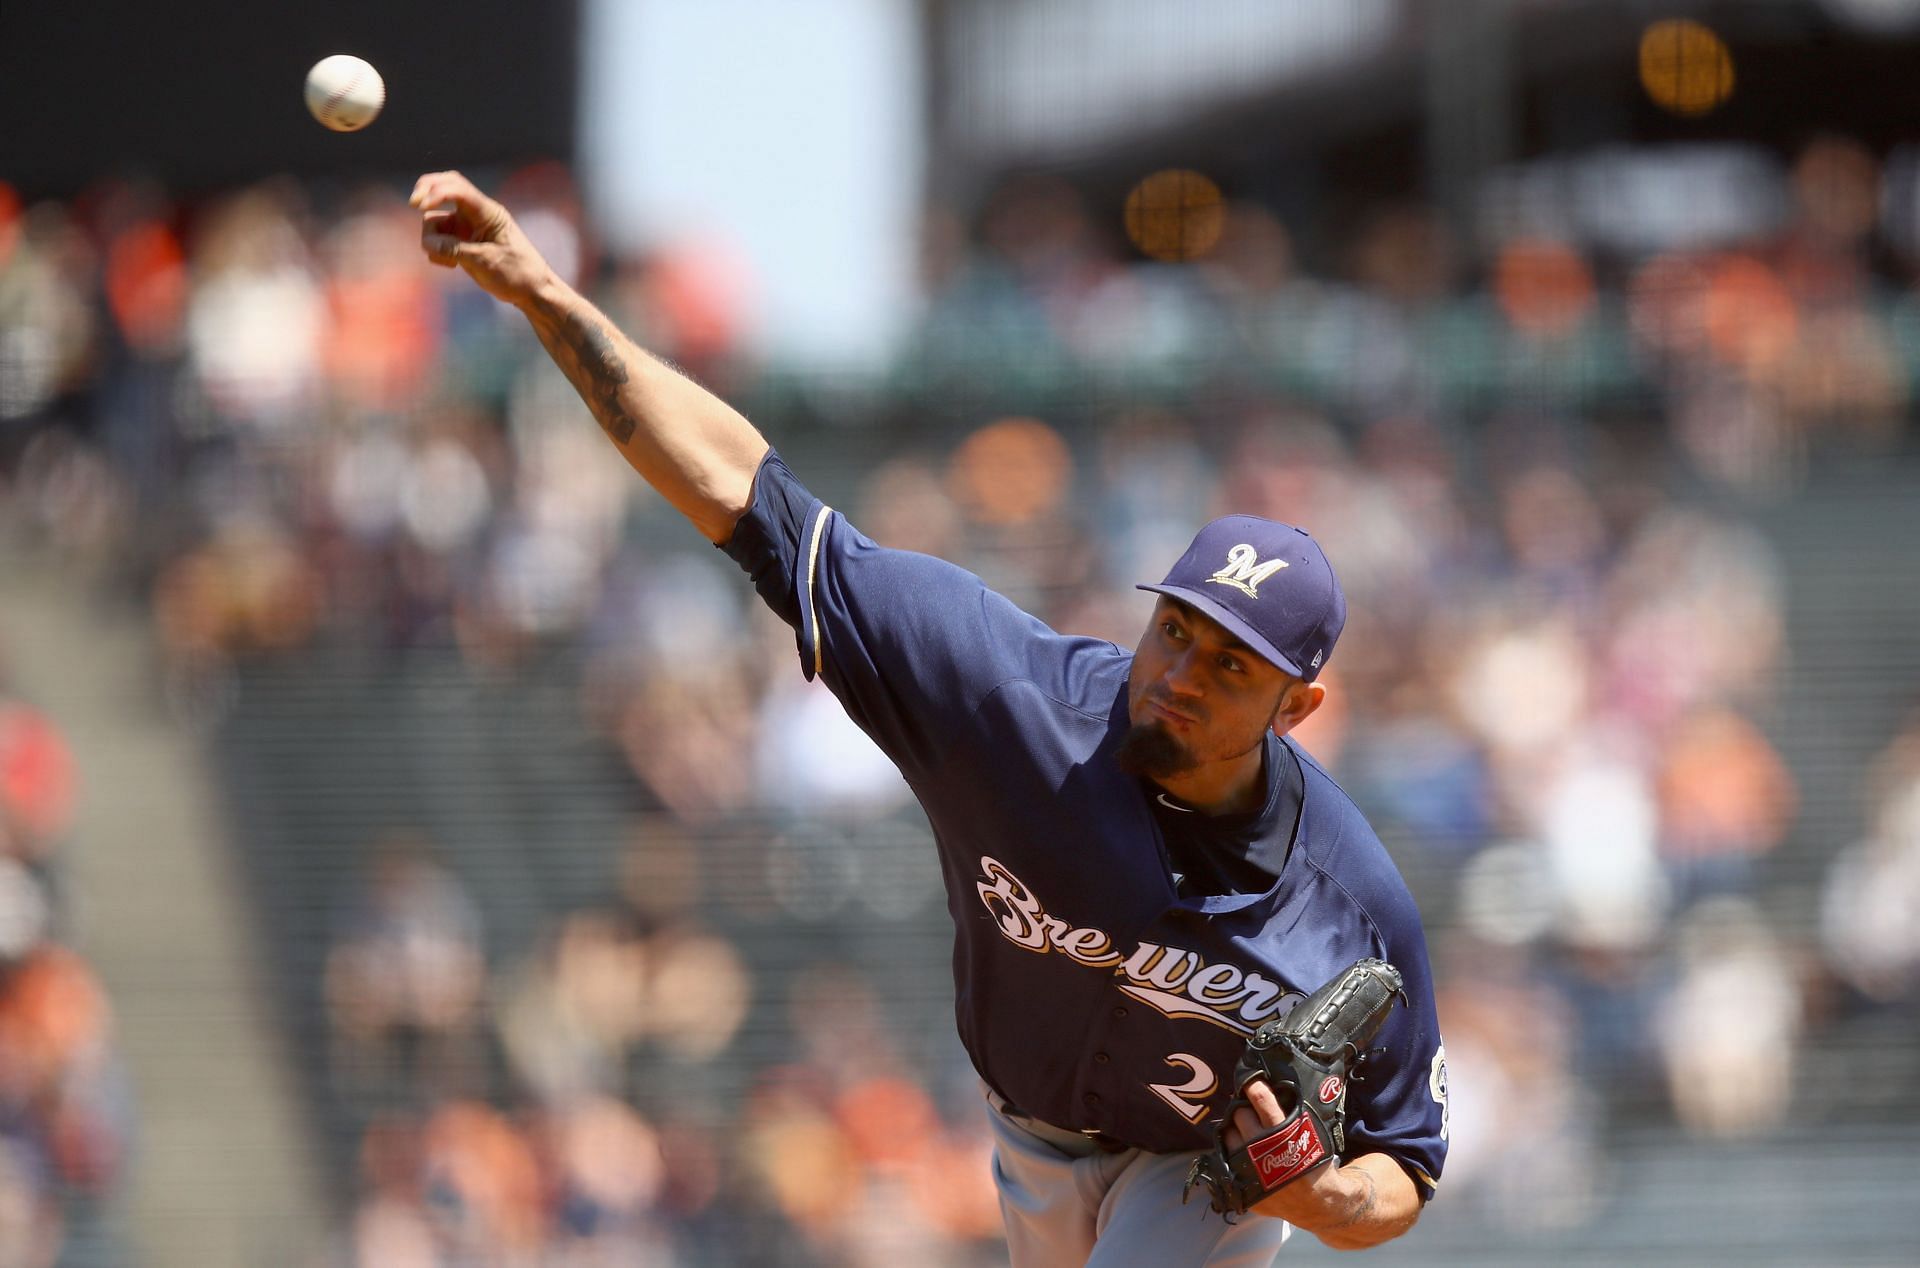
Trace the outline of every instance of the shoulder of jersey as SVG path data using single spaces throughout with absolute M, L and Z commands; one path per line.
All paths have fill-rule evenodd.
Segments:
M 1354 903 L 1375 919 L 1397 919 L 1413 910 L 1412 898 L 1390 853 L 1359 807 L 1331 775 L 1296 743 L 1292 748 L 1300 758 L 1305 776 L 1308 821 L 1296 848 L 1305 851 L 1309 864 L 1335 881 Z

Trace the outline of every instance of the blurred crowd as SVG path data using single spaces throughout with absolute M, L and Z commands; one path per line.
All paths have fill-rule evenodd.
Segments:
M 113 1202 L 132 1141 L 129 1087 L 114 1045 L 112 1008 L 88 960 L 66 942 L 61 853 L 75 814 L 77 776 L 70 749 L 57 723 L 19 694 L 9 680 L 0 645 L 0 1263 L 28 1268 L 50 1268 L 70 1256 L 112 1255 L 114 1245 Z
M 958 560 L 1056 627 L 1133 644 L 1148 610 L 1131 585 L 1160 575 L 1200 521 L 1232 509 L 1308 524 L 1339 567 L 1354 616 L 1330 668 L 1330 703 L 1299 737 L 1367 808 L 1421 897 L 1436 961 L 1453 1082 L 1453 1150 L 1441 1196 L 1509 1229 L 1579 1225 L 1605 1196 L 1608 1131 L 1632 1123 L 1738 1139 L 1783 1123 L 1808 1027 L 1836 1015 L 1920 1008 L 1920 721 L 1886 744 L 1856 846 L 1819 841 L 1824 907 L 1796 924 L 1766 865 L 1795 836 L 1801 789 L 1779 750 L 1788 576 L 1751 517 L 1791 493 L 1818 445 L 1887 446 L 1901 437 L 1920 367 L 1920 306 L 1871 151 L 1829 136 L 1770 169 L 1781 212 L 1760 231 L 1640 252 L 1600 246 L 1550 216 L 1511 215 L 1467 239 L 1429 208 L 1403 204 L 1311 233 L 1252 203 L 1226 201 L 1197 259 L 1146 259 L 1086 194 L 1050 176 L 1010 179 L 973 213 L 928 213 L 922 316 L 883 380 L 853 394 L 815 385 L 786 426 L 727 263 L 691 247 L 604 257 L 564 168 L 536 164 L 491 182 L 543 250 L 637 339 L 749 409 L 801 472 L 873 538 Z M 818 820 L 862 830 L 912 820 L 900 778 L 795 665 L 792 637 L 617 458 L 514 314 L 422 259 L 400 185 L 337 191 L 273 181 L 186 206 L 135 180 L 27 207 L 0 185 L 0 519 L 21 538 L 96 564 L 149 605 L 181 716 L 210 727 L 235 706 L 234 667 L 454 647 L 476 674 L 498 674 L 559 648 L 579 658 L 579 705 L 641 817 L 604 902 L 559 914 L 531 951 L 495 955 L 456 843 L 397 832 L 379 845 L 325 960 L 331 1098 L 353 1114 L 358 1145 L 341 1260 L 355 1265 L 990 1262 L 998 1229 L 978 1112 L 955 1041 L 931 1056 L 890 1019 L 877 966 L 852 960 L 773 982 L 744 944 L 778 921 L 861 901 L 879 922 L 940 921 L 926 867 L 797 846 L 754 855 L 768 906 L 748 920 L 718 901 L 710 838 L 752 826 L 792 843 Z
M 488 973 L 479 907 L 424 837 L 395 833 L 373 849 L 361 899 L 347 913 L 326 964 L 335 1103 L 362 1123 L 355 1163 L 359 1188 L 343 1261 L 396 1268 L 451 1263 L 594 1265 L 702 1263 L 989 1264 L 1003 1254 L 979 1094 L 957 1051 L 930 1069 L 891 1020 L 866 966 L 814 959 L 800 972 L 754 978 L 738 936 L 759 924 L 738 889 L 715 903 L 704 843 L 669 819 L 642 819 L 604 901 L 561 913 L 523 955 Z M 809 939 L 773 921 L 771 937 L 796 959 Z

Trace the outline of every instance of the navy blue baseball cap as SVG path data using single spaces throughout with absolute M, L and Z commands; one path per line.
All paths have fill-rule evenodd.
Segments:
M 1141 584 L 1136 588 L 1176 597 L 1219 623 L 1265 659 L 1303 680 L 1313 681 L 1324 666 L 1346 621 L 1346 602 L 1335 573 L 1320 546 L 1304 529 L 1260 517 L 1236 515 L 1217 519 L 1203 527 L 1160 584 Z

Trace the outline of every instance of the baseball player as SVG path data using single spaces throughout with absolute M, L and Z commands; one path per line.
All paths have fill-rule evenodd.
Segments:
M 1341 587 L 1319 546 L 1303 529 L 1240 515 L 1209 523 L 1157 585 L 1154 614 L 1136 649 L 1055 633 L 954 564 L 876 545 L 808 491 L 742 415 L 630 341 L 549 269 L 504 208 L 455 172 L 425 174 L 413 190 L 426 254 L 519 309 L 629 464 L 748 574 L 764 601 L 796 631 L 802 673 L 821 678 L 905 774 L 934 827 L 953 922 L 957 1028 L 981 1079 L 995 1141 L 994 1172 L 1015 1265 L 1267 1265 L 1296 1225 L 1338 1248 L 1366 1248 L 1405 1233 L 1434 1189 L 1447 1150 L 1444 1065 L 1419 914 L 1377 836 L 1328 774 L 1286 737 L 1325 697 L 1318 679 L 1346 619 Z M 1394 992 L 1326 1065 L 1249 1065 L 1249 1052 L 1304 1052 L 1312 1043 L 1278 1034 L 1304 996 L 1325 1022 L 1341 1005 L 1320 1006 L 1344 969 L 1387 961 Z M 1197 1180 L 1213 1202 L 1185 1204 Z

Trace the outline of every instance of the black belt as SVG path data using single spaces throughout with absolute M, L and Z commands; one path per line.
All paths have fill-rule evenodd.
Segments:
M 1038 1118 L 1021 1109 L 998 1092 L 990 1092 L 990 1096 L 998 1111 L 1009 1118 L 1046 1127 L 1054 1131 L 1082 1138 L 1102 1152 L 1109 1153 L 1119 1153 L 1138 1148 L 1096 1129 L 1070 1129 L 1062 1128 Z

